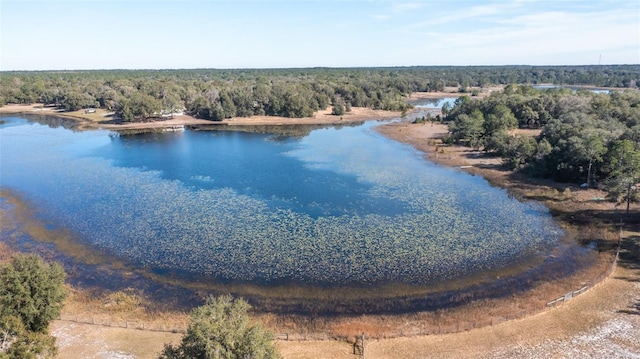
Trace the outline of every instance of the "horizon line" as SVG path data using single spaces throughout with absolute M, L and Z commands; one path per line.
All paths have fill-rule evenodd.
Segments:
M 616 64 L 613 63 L 609 64 L 573 64 L 553 65 L 549 64 L 543 65 L 519 64 L 481 65 L 405 65 L 357 66 L 322 66 L 266 67 L 239 67 L 235 68 L 231 67 L 177 67 L 155 68 L 91 68 L 83 69 L 79 68 L 75 69 L 16 69 L 6 70 L 0 69 L 0 73 L 19 72 L 64 72 L 97 71 L 159 71 L 192 70 L 293 70 L 316 69 L 381 69 L 424 68 L 437 68 L 448 67 L 453 68 L 476 67 L 577 67 L 594 67 L 617 66 L 640 66 L 640 63 L 624 63 Z

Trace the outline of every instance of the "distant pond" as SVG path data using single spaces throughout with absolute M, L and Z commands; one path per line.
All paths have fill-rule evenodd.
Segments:
M 563 85 L 533 85 L 532 87 L 539 90 L 554 89 L 558 88 L 561 89 L 570 89 L 575 92 L 581 90 L 592 92 L 598 94 L 602 93 L 607 94 L 611 93 L 611 89 L 592 87 L 587 87 Z
M 159 274 L 168 271 L 196 275 L 213 281 L 250 283 L 264 286 L 290 284 L 328 287 L 351 285 L 368 287 L 393 283 L 427 285 L 508 267 L 533 258 L 547 258 L 564 235 L 543 205 L 523 203 L 509 196 L 504 190 L 490 186 L 484 179 L 428 162 L 415 148 L 385 138 L 374 130 L 375 121 L 356 126 L 309 129 L 296 134 L 205 130 L 192 130 L 123 136 L 109 131 L 75 131 L 52 121 L 35 121 L 20 117 L 4 117 L 0 130 L 0 184 L 38 206 L 38 217 L 55 226 L 69 231 L 94 247 Z
M 443 105 L 448 103 L 452 109 L 458 97 L 445 97 L 443 98 L 425 98 L 417 99 L 409 101 L 409 104 L 413 105 L 416 110 L 422 114 L 427 113 L 432 113 L 430 114 L 439 113 L 441 110 Z

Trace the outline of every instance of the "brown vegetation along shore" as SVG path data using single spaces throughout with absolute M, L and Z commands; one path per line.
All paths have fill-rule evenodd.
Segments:
M 531 178 L 505 169 L 501 164 L 501 158 L 489 156 L 480 151 L 469 147 L 444 145 L 440 139 L 444 135 L 448 133 L 447 125 L 436 123 L 413 124 L 404 122 L 399 122 L 379 126 L 375 128 L 381 133 L 390 138 L 413 146 L 425 154 L 426 158 L 441 165 L 460 168 L 472 174 L 482 176 L 494 185 L 508 190 L 523 199 L 540 201 L 558 215 L 562 213 L 569 213 L 575 217 L 580 213 L 588 213 L 591 220 L 586 222 L 595 222 L 599 225 L 613 225 L 617 214 L 618 220 L 624 211 L 614 203 L 594 199 L 605 198 L 605 192 L 597 189 L 584 190 L 573 184 L 559 183 L 548 180 Z M 611 216 L 597 216 L 597 211 L 608 211 Z M 537 130 L 519 131 L 530 135 L 537 135 Z M 640 210 L 640 205 L 636 202 L 631 208 L 636 212 Z M 559 220 L 568 222 L 566 216 L 561 216 Z
M 341 116 L 331 115 L 331 108 L 316 112 L 313 117 L 299 118 L 292 118 L 273 116 L 236 117 L 217 122 L 199 119 L 188 115 L 177 115 L 172 118 L 150 119 L 146 122 L 118 123 L 112 119 L 113 114 L 99 108 L 94 113 L 86 113 L 82 110 L 70 112 L 60 111 L 50 107 L 45 107 L 40 104 L 30 105 L 17 105 L 13 104 L 0 107 L 0 113 L 17 114 L 47 115 L 67 118 L 77 121 L 80 129 L 93 129 L 122 130 L 163 128 L 179 126 L 199 125 L 314 125 L 355 123 L 375 119 L 390 119 L 400 117 L 402 113 L 398 111 L 386 111 L 367 108 L 353 107 L 351 111 Z

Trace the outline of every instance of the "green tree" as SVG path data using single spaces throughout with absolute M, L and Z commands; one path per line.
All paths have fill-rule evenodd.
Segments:
M 494 153 L 500 156 L 504 155 L 507 148 L 507 145 L 511 137 L 505 130 L 500 130 L 495 132 L 488 136 L 487 135 L 484 151 L 488 153 Z
M 17 255 L 12 261 L 0 267 L 0 317 L 14 316 L 20 318 L 26 329 L 33 332 L 46 333 L 49 322 L 57 317 L 60 313 L 66 293 L 63 285 L 65 276 L 62 266 L 56 263 L 48 265 L 37 255 Z
M 450 112 L 451 112 L 452 106 L 450 102 L 446 102 L 442 105 L 441 112 L 442 114 L 445 119 L 446 120 Z
M 223 296 L 215 298 L 210 298 L 205 305 L 192 310 L 188 328 L 179 345 L 175 346 L 166 344 L 160 356 L 161 359 L 228 359 L 243 358 L 262 359 L 279 358 L 273 343 L 273 335 L 258 324 L 252 324 L 247 314 L 250 307 L 248 303 L 241 299 L 234 299 L 230 296 Z
M 345 104 L 344 100 L 340 97 L 336 97 L 333 102 L 332 113 L 332 115 L 340 116 L 344 115 L 345 111 Z
M 483 123 L 485 135 L 488 136 L 498 131 L 505 130 L 510 130 L 517 127 L 518 121 L 510 109 L 506 106 L 502 104 L 497 104 L 485 118 L 484 125 Z
M 75 111 L 84 108 L 96 107 L 98 104 L 95 99 L 86 93 L 81 93 L 75 90 L 67 92 L 61 102 L 61 104 L 66 110 L 71 111 Z
M 510 137 L 504 154 L 503 161 L 505 164 L 514 169 L 517 169 L 528 163 L 536 155 L 538 148 L 537 144 L 534 138 L 523 135 L 515 135 L 517 136 Z
M 24 324 L 19 317 L 13 316 L 2 316 L 0 319 L 0 359 L 25 359 L 48 358 L 54 358 L 58 352 L 55 346 L 55 338 L 47 334 L 38 332 L 32 332 L 26 329 Z
M 640 181 L 640 150 L 636 149 L 631 141 L 627 140 L 619 140 L 614 142 L 607 154 L 609 174 L 608 179 L 608 197 L 620 203 L 625 199 L 627 205 L 626 210 L 627 216 L 629 213 L 630 201 L 638 199 L 638 187 L 637 185 Z
M 450 126 L 450 130 L 452 133 L 454 138 L 460 140 L 467 140 L 471 147 L 479 147 L 483 145 L 484 127 L 484 121 L 485 121 L 483 113 L 480 110 L 476 109 L 472 111 L 470 115 L 464 114 L 457 116 L 456 118 Z
M 231 118 L 236 116 L 236 107 L 230 95 L 226 92 L 221 92 L 220 95 L 220 105 L 222 109 L 223 114 L 223 118 Z
M 172 119 L 174 116 L 174 114 L 180 112 L 184 110 L 184 105 L 180 99 L 176 94 L 172 93 L 166 93 L 161 100 L 162 111 L 163 116 L 168 114 Z
M 591 187 L 592 177 L 592 169 L 594 162 L 599 163 L 601 162 L 606 151 L 606 148 L 603 142 L 602 138 L 596 135 L 592 135 L 587 138 L 583 140 L 583 151 L 581 151 L 581 157 L 583 160 L 588 161 L 587 179 L 586 181 L 587 187 Z
M 154 116 L 159 116 L 162 108 L 161 102 L 157 99 L 149 95 L 142 93 L 135 93 L 131 97 L 123 100 L 115 114 L 123 120 L 123 121 L 130 122 L 136 119 L 145 119 Z

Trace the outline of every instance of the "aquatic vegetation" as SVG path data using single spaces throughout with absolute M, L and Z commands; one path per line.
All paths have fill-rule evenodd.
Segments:
M 225 174 L 196 166 L 186 173 L 171 177 L 170 170 L 141 166 L 119 166 L 115 158 L 96 155 L 101 149 L 119 146 L 132 157 L 144 147 L 135 147 L 133 142 L 120 142 L 99 131 L 78 133 L 36 125 L 2 127 L 2 184 L 14 188 L 41 205 L 42 216 L 72 231 L 99 248 L 149 268 L 184 271 L 219 279 L 268 283 L 288 281 L 332 285 L 355 283 L 364 285 L 396 281 L 417 284 L 434 282 L 507 266 L 528 257 L 546 253 L 562 234 L 543 207 L 510 198 L 503 190 L 491 187 L 482 179 L 427 163 L 413 148 L 388 140 L 371 130 L 373 123 L 358 127 L 317 129 L 307 136 L 282 142 L 265 141 L 270 135 L 238 134 L 245 141 L 260 141 L 261 146 L 279 146 L 269 155 L 298 165 L 292 169 L 305 174 L 300 181 L 313 179 L 304 176 L 320 173 L 334 180 L 336 186 L 353 185 L 352 196 L 336 204 L 342 211 L 325 213 L 321 195 L 304 199 L 285 193 L 270 197 L 256 190 L 217 184 Z M 168 150 L 162 154 L 167 161 L 186 160 L 202 150 L 190 147 L 192 142 L 182 142 L 197 132 L 187 131 L 186 136 L 171 138 L 186 155 L 179 157 Z M 207 137 L 212 142 L 227 132 Z M 266 175 L 257 168 L 256 177 Z M 173 134 L 153 134 L 157 136 L 177 136 Z M 211 155 L 209 161 L 217 161 L 218 157 Z

